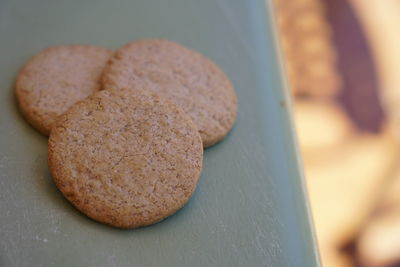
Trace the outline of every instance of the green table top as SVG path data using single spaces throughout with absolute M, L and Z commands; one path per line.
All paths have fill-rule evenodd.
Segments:
M 290 116 L 290 102 L 283 78 L 275 40 L 271 7 L 258 0 L 117 0 L 113 1 L 67 0 L 63 1 L 41 0 L 2 0 L 0 4 L 0 239 L 0 266 L 259 266 L 319 266 L 305 195 L 304 184 Z M 224 69 L 235 85 L 239 100 L 239 111 L 235 127 L 223 142 L 205 151 L 204 169 L 198 188 L 190 202 L 180 211 L 166 220 L 153 226 L 134 230 L 121 230 L 102 225 L 87 218 L 70 205 L 53 184 L 47 165 L 47 139 L 28 125 L 19 113 L 14 98 L 14 82 L 19 69 L 30 56 L 48 46 L 73 43 L 98 45 L 116 48 L 131 40 L 151 37 L 164 38 L 176 41 L 197 50 L 211 58 Z

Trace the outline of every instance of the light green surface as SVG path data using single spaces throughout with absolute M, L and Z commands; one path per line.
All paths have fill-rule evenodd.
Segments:
M 273 36 L 269 12 L 262 1 L 250 0 L 126 0 L 106 1 L 1 0 L 0 5 L 0 228 L 0 266 L 199 266 L 282 266 L 310 267 L 318 265 L 304 195 L 288 110 L 283 104 L 290 106 L 285 97 Z M 174 216 L 154 226 L 135 230 L 120 230 L 105 226 L 88 219 L 72 207 L 57 190 L 52 181 L 47 166 L 47 140 L 28 125 L 18 113 L 13 93 L 14 81 L 20 66 L 33 54 L 50 45 L 74 43 L 94 44 L 116 48 L 131 40 L 146 37 L 159 37 L 178 41 L 203 53 L 218 63 L 231 78 L 237 90 L 239 101 L 239 112 L 235 127 L 225 141 L 206 151 L 203 174 L 197 190 L 190 202 Z

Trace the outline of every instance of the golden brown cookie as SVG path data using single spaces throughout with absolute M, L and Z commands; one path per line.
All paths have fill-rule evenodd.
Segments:
M 52 126 L 58 117 L 62 114 L 74 103 L 85 98 L 94 92 L 100 89 L 101 84 L 100 79 L 102 71 L 112 51 L 108 49 L 93 46 L 83 45 L 67 45 L 48 48 L 32 57 L 23 67 L 18 76 L 16 84 L 16 94 L 20 109 L 28 122 L 45 135 L 49 135 Z
M 187 114 L 178 107 L 152 93 L 129 89 L 119 89 L 115 90 L 103 90 L 72 106 L 57 122 L 51 132 L 49 140 L 49 166 L 56 185 L 68 200 L 77 208 L 91 218 L 100 222 L 122 228 L 134 228 L 155 223 L 174 213 L 188 201 L 194 191 L 201 172 L 203 151 L 201 138 L 197 129 Z
M 138 89 L 143 87 L 168 99 L 179 106 L 188 113 L 199 130 L 204 147 L 208 147 L 223 139 L 232 127 L 236 117 L 237 107 L 237 100 L 234 88 L 228 78 L 219 67 L 206 57 L 185 47 L 170 41 L 162 40 L 142 40 L 127 44 L 116 52 L 109 62 L 104 72 L 103 79 L 104 89 L 128 88 Z

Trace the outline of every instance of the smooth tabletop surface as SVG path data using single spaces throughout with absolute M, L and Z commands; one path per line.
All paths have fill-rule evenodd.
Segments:
M 306 267 L 319 266 L 304 190 L 304 186 L 290 115 L 290 108 L 276 48 L 270 7 L 260 0 L 149 0 L 143 1 L 121 0 L 112 1 L 66 0 L 62 1 L 42 0 L 2 0 L 0 4 L 0 260 L 0 266 L 187 266 L 287 266 Z M 129 41 L 142 38 L 164 38 L 176 41 L 201 52 L 216 62 L 228 74 L 236 88 L 239 101 L 238 117 L 234 128 L 224 141 L 205 151 L 204 168 L 197 190 L 188 204 L 173 216 L 153 226 L 132 230 L 115 229 L 90 220 L 70 205 L 54 185 L 47 166 L 47 139 L 27 124 L 18 111 L 14 95 L 15 78 L 22 64 L 35 53 L 51 45 L 70 44 L 91 44 L 113 48 L 117 48 Z

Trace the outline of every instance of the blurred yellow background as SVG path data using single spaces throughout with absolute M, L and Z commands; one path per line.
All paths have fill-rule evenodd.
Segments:
M 309 195 L 323 266 L 330 267 L 352 266 L 365 267 L 389 267 L 400 266 L 400 78 L 400 0 L 275 0 L 281 42 L 294 101 L 295 121 L 304 164 Z

